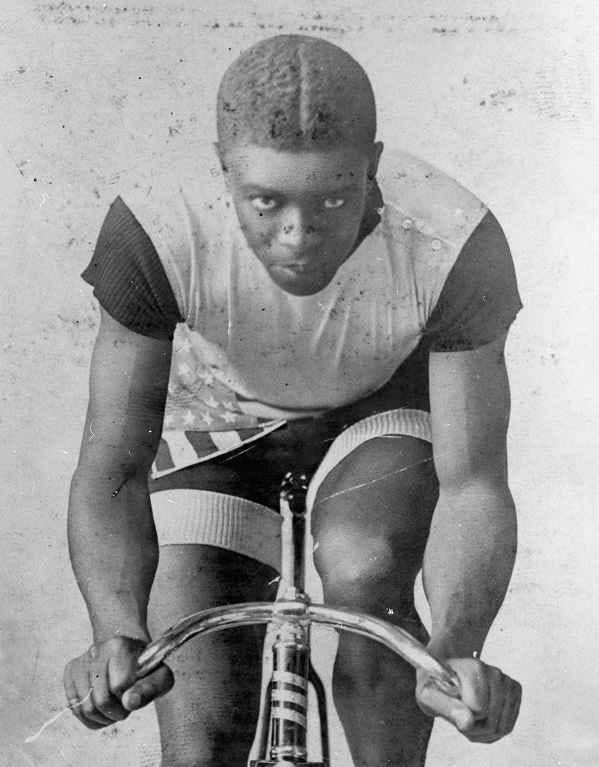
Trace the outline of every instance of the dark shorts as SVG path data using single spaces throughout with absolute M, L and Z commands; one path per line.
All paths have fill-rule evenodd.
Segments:
M 280 557 L 280 517 L 278 513 L 280 484 L 288 471 L 304 473 L 311 479 L 308 497 L 309 510 L 319 484 L 327 473 L 358 445 L 377 436 L 406 435 L 430 441 L 427 356 L 422 350 L 417 350 L 399 368 L 387 384 L 375 393 L 354 403 L 328 411 L 322 415 L 290 421 L 282 427 L 237 450 L 151 480 L 149 486 L 160 545 L 195 543 L 216 546 L 238 552 L 278 568 Z
M 319 416 L 289 421 L 282 427 L 239 449 L 150 481 L 150 493 L 179 489 L 202 490 L 238 496 L 273 509 L 278 509 L 278 499 L 281 480 L 288 471 L 297 471 L 312 477 L 334 441 L 345 429 L 374 414 L 401 408 L 429 412 L 428 381 L 428 354 L 419 346 L 399 368 L 387 384 L 372 395 L 351 404 L 331 410 Z

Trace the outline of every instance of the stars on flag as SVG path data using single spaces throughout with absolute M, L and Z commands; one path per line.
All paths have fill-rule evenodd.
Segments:
M 208 396 L 202 396 L 203 401 L 210 407 L 213 408 L 217 408 L 219 405 L 219 403 L 212 393 L 209 393 Z
M 198 378 L 204 382 L 205 384 L 209 386 L 213 384 L 215 380 L 215 378 L 213 374 L 205 370 L 198 374 Z
M 165 417 L 163 425 L 165 429 L 173 431 L 227 431 L 246 428 L 253 428 L 257 421 L 257 417 L 242 413 L 233 389 L 221 379 L 221 373 L 203 357 L 191 336 L 193 332 L 186 329 L 185 335 L 181 336 L 174 348 L 174 354 L 169 383 Z

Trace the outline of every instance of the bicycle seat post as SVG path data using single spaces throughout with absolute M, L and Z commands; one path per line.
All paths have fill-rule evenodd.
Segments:
M 282 482 L 280 494 L 280 509 L 282 517 L 281 546 L 281 579 L 284 586 L 282 600 L 296 600 L 309 601 L 305 591 L 305 552 L 307 479 L 305 475 L 296 476 L 288 472 Z

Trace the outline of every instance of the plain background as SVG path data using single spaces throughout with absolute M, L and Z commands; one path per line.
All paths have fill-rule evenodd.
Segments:
M 483 655 L 523 682 L 525 695 L 519 726 L 512 736 L 493 746 L 472 746 L 443 723 L 436 728 L 427 765 L 431 767 L 573 767 L 599 764 L 597 522 L 599 419 L 597 404 L 597 212 L 598 208 L 597 83 L 598 20 L 594 1 L 565 3 L 552 0 L 395 0 L 252 3 L 238 1 L 213 4 L 183 0 L 47 2 L 0 0 L 0 252 L 2 259 L 2 507 L 0 537 L 1 648 L 1 765 L 150 765 L 155 737 L 150 709 L 100 734 L 83 730 L 68 713 L 57 720 L 31 745 L 23 741 L 63 707 L 62 665 L 88 646 L 87 619 L 69 567 L 65 536 L 67 492 L 78 450 L 86 400 L 88 362 L 98 316 L 90 290 L 78 277 L 88 260 L 107 206 L 125 181 L 146 179 L 175 153 L 192 154 L 201 143 L 214 139 L 214 96 L 222 71 L 244 47 L 269 34 L 300 31 L 329 38 L 356 56 L 370 74 L 378 99 L 381 140 L 416 153 L 454 176 L 485 200 L 502 222 L 512 247 L 525 307 L 514 326 L 507 352 L 514 398 L 510 442 L 511 485 L 520 511 L 520 556 L 507 600 Z M 340 756 L 334 767 L 347 767 L 346 757 Z

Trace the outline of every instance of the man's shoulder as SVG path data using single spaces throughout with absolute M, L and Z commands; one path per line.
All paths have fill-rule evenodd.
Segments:
M 227 197 L 216 152 L 194 148 L 183 155 L 172 152 L 159 158 L 156 163 L 141 173 L 137 172 L 129 178 L 123 178 L 119 187 L 119 196 L 133 215 L 151 242 L 165 272 L 176 300 L 180 317 L 195 317 L 199 298 L 196 267 L 201 264 L 203 279 L 207 279 L 209 269 L 224 264 L 225 242 L 229 236 Z
M 415 227 L 426 234 L 461 246 L 481 220 L 487 211 L 485 203 L 471 191 L 447 173 L 429 162 L 400 149 L 386 147 L 383 152 L 377 177 L 385 204 L 392 216 L 394 211 L 404 222 L 406 218 L 414 223 Z

